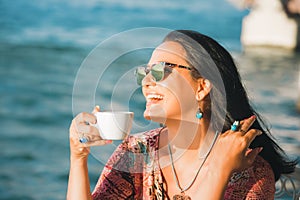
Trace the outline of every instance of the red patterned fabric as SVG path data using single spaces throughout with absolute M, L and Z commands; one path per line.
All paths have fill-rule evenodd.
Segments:
M 92 194 L 94 200 L 131 199 L 143 200 L 164 199 L 169 199 L 165 191 L 165 185 L 162 173 L 158 161 L 158 155 L 159 133 L 161 129 L 155 129 L 138 135 L 131 135 L 117 148 L 106 164 Z M 224 200 L 239 200 L 243 199 L 252 200 L 265 200 L 274 199 L 275 185 L 274 175 L 270 166 L 264 159 L 258 156 L 252 167 L 239 173 L 234 173 L 230 180 L 224 196 Z

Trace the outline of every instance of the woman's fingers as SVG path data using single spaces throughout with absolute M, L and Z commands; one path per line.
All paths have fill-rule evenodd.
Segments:
M 99 132 L 97 128 L 91 125 L 81 125 L 80 127 L 79 125 L 78 134 L 79 136 L 83 136 L 89 139 L 89 141 L 94 140 L 101 139 Z
M 245 139 L 249 145 L 252 143 L 252 142 L 257 136 L 262 134 L 262 131 L 257 129 L 252 129 L 248 131 L 244 136 Z
M 94 133 L 99 135 L 99 131 L 95 124 L 91 124 L 91 123 L 89 124 L 85 122 L 80 122 L 76 124 L 76 129 L 78 133 Z
M 85 112 L 81 112 L 83 113 L 78 114 L 75 118 L 76 123 L 79 124 L 83 122 L 84 123 L 88 124 L 93 123 L 91 124 L 96 124 L 97 121 L 95 116 L 93 114 Z
M 92 113 L 95 114 L 96 112 L 100 112 L 100 107 L 97 105 L 96 105 Z
M 101 146 L 106 144 L 110 144 L 114 141 L 110 140 L 105 140 L 99 139 L 101 140 L 97 140 L 90 142 L 89 142 L 85 145 L 90 146 Z
M 223 162 L 228 166 L 230 170 L 237 171 L 244 170 L 252 165 L 256 157 L 262 149 L 260 148 L 253 149 L 249 149 L 249 147 L 252 142 L 258 135 L 262 134 L 262 131 L 255 129 L 250 129 L 250 128 L 257 118 L 254 116 L 252 116 L 242 121 L 234 128 L 238 128 L 235 130 L 229 130 L 219 136 L 219 140 L 220 148 L 216 147 L 220 152 L 226 154 L 226 158 L 223 159 Z M 218 156 L 219 161 L 222 160 Z M 221 163 L 220 165 L 222 165 L 222 161 Z M 217 145 L 218 147 L 218 142 Z
M 73 140 L 76 136 L 78 142 L 74 142 L 80 145 L 78 146 L 90 147 L 88 146 L 102 145 L 110 143 L 110 141 L 108 141 L 102 140 L 101 136 L 100 136 L 98 128 L 97 129 L 95 125 L 97 122 L 97 120 L 94 114 L 85 112 L 82 112 L 75 117 L 72 123 L 71 127 L 73 127 L 71 133 Z M 99 106 L 95 106 L 93 113 L 99 112 L 100 111 L 100 107 Z
M 256 120 L 256 116 L 254 115 L 246 119 L 241 121 L 239 130 L 237 130 L 237 131 L 242 133 L 242 137 L 243 137 L 246 143 L 247 147 L 248 148 L 252 142 L 258 135 L 262 134 L 262 131 L 257 129 L 249 129 L 255 121 Z
M 96 131 L 97 134 L 98 130 L 92 125 L 90 124 L 96 124 L 97 121 L 95 116 L 94 115 L 90 113 L 83 112 L 79 114 L 75 117 L 75 127 L 76 129 L 78 134 L 81 133 L 91 133 Z
M 249 149 L 246 153 L 246 161 L 247 163 L 246 166 L 247 164 L 246 168 L 251 166 L 254 162 L 257 156 L 263 149 L 262 147 L 258 147 L 254 149 Z
M 112 140 L 103 140 L 100 135 L 98 129 L 96 127 L 90 126 L 90 132 L 86 134 L 85 134 L 80 135 L 79 133 L 79 138 L 77 139 L 80 139 L 80 137 L 83 137 L 88 141 L 84 143 L 81 143 L 81 146 L 87 147 L 94 146 L 99 146 L 107 144 L 111 144 L 112 142 Z
M 249 129 L 252 125 L 256 119 L 256 116 L 254 115 L 246 119 L 241 121 L 240 126 L 238 131 L 243 132 L 241 133 L 246 134 Z

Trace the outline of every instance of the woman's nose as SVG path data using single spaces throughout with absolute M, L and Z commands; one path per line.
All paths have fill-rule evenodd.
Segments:
M 152 73 L 148 73 L 144 78 L 142 81 L 142 86 L 148 86 L 146 87 L 151 86 L 155 86 L 156 85 L 156 81 L 155 78 L 150 74 Z

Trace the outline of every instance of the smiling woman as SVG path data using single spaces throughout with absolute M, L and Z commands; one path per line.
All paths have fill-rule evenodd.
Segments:
M 198 104 L 195 96 L 197 88 L 197 83 L 193 79 L 190 73 L 192 69 L 185 58 L 185 51 L 181 45 L 176 42 L 168 41 L 158 46 L 153 53 L 148 66 L 154 66 L 160 65 L 163 67 L 164 75 L 159 82 L 155 80 L 155 74 L 152 73 L 152 67 L 149 74 L 142 80 L 143 93 L 147 100 L 146 109 L 143 116 L 147 119 L 151 119 L 166 125 L 168 121 L 177 123 L 181 121 L 186 121 L 192 123 L 198 123 L 195 117 L 195 112 L 198 108 Z M 158 101 L 155 99 L 149 99 L 149 96 L 154 94 L 164 97 Z M 169 139 L 172 139 L 171 134 Z M 166 63 L 163 65 L 160 63 Z M 207 90 L 203 90 L 203 92 Z
M 74 199 L 243 199 L 274 199 L 275 183 L 282 173 L 290 173 L 294 171 L 296 161 L 289 161 L 284 152 L 271 138 L 270 133 L 259 116 L 250 105 L 247 95 L 240 80 L 240 76 L 232 58 L 228 52 L 214 40 L 209 37 L 194 31 L 181 30 L 169 33 L 164 40 L 153 52 L 147 66 L 136 70 L 137 83 L 141 85 L 143 93 L 147 101 L 144 116 L 147 119 L 163 124 L 163 127 L 127 137 L 118 147 L 105 166 L 93 192 L 91 194 L 88 175 L 87 162 L 90 146 L 107 144 L 112 141 L 100 139 L 97 129 L 90 125 L 96 123 L 96 117 L 90 113 L 81 113 L 73 119 L 70 130 L 71 163 L 67 199 Z M 96 138 L 83 143 L 78 141 L 78 135 L 83 134 L 82 129 L 87 138 Z M 98 106 L 94 111 L 100 111 Z

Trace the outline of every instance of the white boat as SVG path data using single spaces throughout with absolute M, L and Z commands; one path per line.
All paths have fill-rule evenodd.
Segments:
M 253 46 L 264 46 L 279 47 L 289 49 L 295 49 L 300 46 L 300 17 L 297 18 L 288 16 L 286 11 L 280 0 L 227 0 L 229 1 L 241 9 L 245 6 L 250 6 L 250 13 L 244 17 L 242 24 L 241 41 L 242 44 L 245 48 Z

